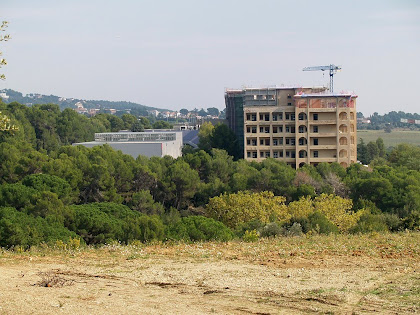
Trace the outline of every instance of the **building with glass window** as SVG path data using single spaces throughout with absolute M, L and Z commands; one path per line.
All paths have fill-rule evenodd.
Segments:
M 166 131 L 162 130 L 149 130 L 151 131 L 139 132 L 119 132 L 95 133 L 95 141 L 80 143 L 75 143 L 72 145 L 82 145 L 86 147 L 91 147 L 99 145 L 107 144 L 116 150 L 120 150 L 124 153 L 132 156 L 136 159 L 140 154 L 148 157 L 157 156 L 162 157 L 166 155 L 172 156 L 174 158 L 182 156 L 183 136 L 182 131 L 176 131 L 170 130 Z
M 316 165 L 322 162 L 337 162 L 345 167 L 357 161 L 356 110 L 356 95 L 350 94 L 330 94 L 326 92 L 326 88 L 296 88 L 275 87 L 271 88 L 247 88 L 240 90 L 227 90 L 225 94 L 226 108 L 226 116 L 230 128 L 234 131 L 242 145 L 244 158 L 251 161 L 260 161 L 269 157 L 282 160 L 293 167 L 298 168 L 306 164 Z

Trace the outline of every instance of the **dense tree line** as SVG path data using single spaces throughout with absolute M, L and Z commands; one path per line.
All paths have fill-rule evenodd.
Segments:
M 420 120 L 420 114 L 414 113 L 406 113 L 402 111 L 391 111 L 391 112 L 381 115 L 376 112 L 372 115 L 367 118 L 371 120 L 369 124 L 365 123 L 358 123 L 357 129 L 379 130 L 382 129 L 389 130 L 389 131 L 393 128 L 408 128 L 416 129 L 420 127 L 418 125 L 403 123 L 402 124 L 401 119 L 409 119 Z M 358 118 L 363 117 L 363 113 L 358 113 Z
M 61 112 L 56 105 L 44 105 L 29 107 L 14 103 L 0 106 L 1 111 L 18 129 L 0 131 L 0 246 L 24 245 L 28 246 L 57 239 L 81 238 L 86 244 L 97 244 L 115 240 L 128 243 L 134 240 L 145 241 L 170 239 L 179 240 L 228 240 L 235 236 L 253 235 L 250 231 L 266 236 L 282 234 L 315 232 L 322 233 L 356 232 L 410 229 L 418 229 L 420 220 L 420 147 L 401 145 L 381 157 L 383 141 L 376 141 L 379 156 L 372 161 L 370 168 L 355 163 L 346 169 L 336 163 L 330 164 L 322 163 L 315 167 L 307 165 L 297 171 L 281 161 L 267 159 L 260 163 L 236 160 L 225 150 L 211 147 L 218 144 L 211 139 L 219 125 L 203 136 L 202 149 L 186 151 L 184 156 L 176 159 L 167 156 L 162 158 L 138 156 L 137 160 L 106 145 L 90 148 L 68 145 L 73 142 L 91 140 L 95 131 L 118 130 L 136 122 L 128 116 L 115 119 L 109 115 L 99 115 L 89 119 L 67 109 Z

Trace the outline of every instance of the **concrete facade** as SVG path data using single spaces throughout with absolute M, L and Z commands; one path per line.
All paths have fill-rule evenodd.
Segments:
M 141 132 L 120 132 L 98 133 L 95 134 L 95 141 L 80 143 L 75 143 L 72 145 L 82 145 L 86 147 L 93 147 L 99 145 L 107 144 L 116 150 L 120 150 L 124 153 L 136 158 L 140 155 L 143 155 L 149 157 L 155 156 L 162 157 L 166 155 L 172 156 L 174 158 L 180 157 L 182 154 L 183 139 L 181 131 L 171 131 L 151 130 L 153 131 Z
M 325 88 L 276 88 L 258 89 L 252 88 L 241 90 L 227 90 L 225 96 L 229 125 L 243 143 L 243 150 L 244 158 L 250 161 L 261 161 L 269 157 L 282 160 L 293 167 L 298 168 L 306 164 L 315 165 L 322 162 L 337 162 L 345 167 L 357 161 L 356 106 L 356 95 L 348 94 L 329 94 L 325 92 Z M 239 121 L 238 117 L 244 120 Z

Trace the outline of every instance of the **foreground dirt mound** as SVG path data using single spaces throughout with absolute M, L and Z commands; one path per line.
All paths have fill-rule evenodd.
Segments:
M 228 314 L 305 314 L 311 313 L 332 314 L 412 314 L 420 312 L 419 233 L 393 235 L 318 237 L 272 239 L 251 243 L 234 242 L 226 243 L 186 244 L 142 246 L 108 246 L 98 249 L 86 248 L 81 250 L 63 251 L 50 249 L 18 254 L 6 251 L 0 252 L 0 314 L 205 314 L 209 313 Z

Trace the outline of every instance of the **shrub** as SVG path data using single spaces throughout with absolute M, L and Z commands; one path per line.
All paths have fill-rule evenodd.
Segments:
M 47 222 L 44 218 L 31 216 L 10 207 L 6 208 L 0 208 L 0 246 L 3 247 L 19 246 L 28 247 L 39 244 L 42 242 L 50 242 L 58 240 L 67 241 L 71 239 L 77 238 L 77 235 L 59 224 Z
M 365 212 L 360 218 L 360 219 L 357 224 L 351 231 L 351 232 L 356 233 L 379 232 L 384 231 L 388 231 L 388 227 L 386 223 L 385 218 L 383 214 L 373 214 L 369 212 Z
M 254 242 L 258 241 L 259 237 L 259 233 L 255 230 L 247 231 L 249 230 L 246 230 L 244 235 L 243 238 L 244 241 L 247 242 Z
M 247 230 L 249 231 L 254 230 L 258 231 L 262 229 L 265 225 L 266 224 L 257 219 L 255 219 L 241 224 L 236 228 L 235 233 L 238 237 L 242 238 Z
M 222 222 L 227 226 L 231 228 L 235 228 L 241 224 L 255 219 L 265 223 L 272 221 L 287 221 L 291 218 L 287 211 L 287 207 L 284 203 L 286 199 L 284 197 L 276 196 L 271 192 L 264 191 L 259 193 L 244 192 L 240 192 L 233 194 L 225 194 L 210 199 L 206 209 L 207 215 Z
M 263 237 L 275 237 L 281 235 L 282 235 L 283 231 L 281 227 L 275 222 L 271 222 L 263 227 L 260 231 L 260 236 Z
M 323 214 L 317 211 L 313 213 L 308 217 L 308 219 L 310 228 L 318 233 L 325 234 L 335 233 L 339 233 L 339 230 L 337 226 L 327 219 L 327 217 Z
M 233 239 L 233 234 L 231 230 L 222 223 L 210 218 L 208 218 L 201 216 L 189 216 L 181 219 L 177 222 L 170 225 L 167 229 L 167 235 L 168 239 L 182 240 L 193 241 L 206 241 L 210 240 L 227 241 Z

